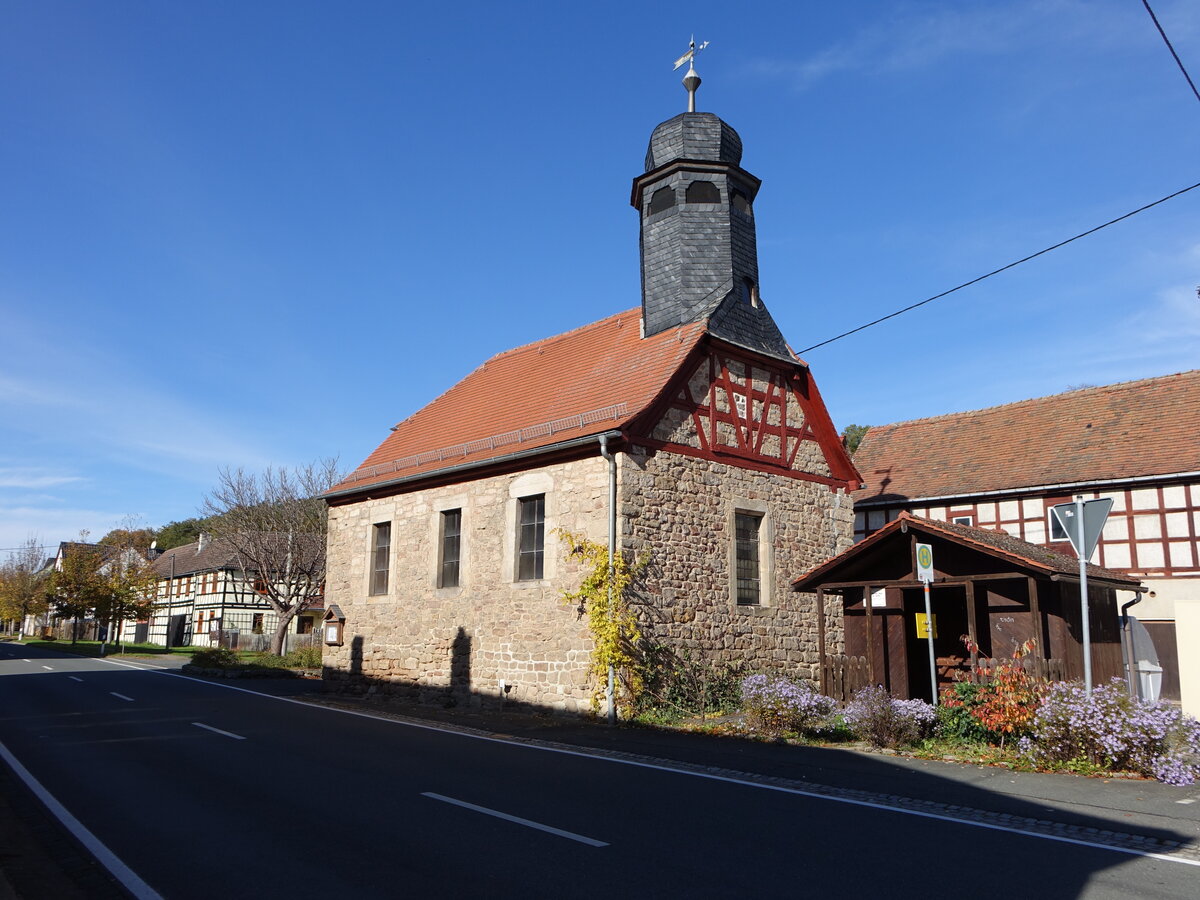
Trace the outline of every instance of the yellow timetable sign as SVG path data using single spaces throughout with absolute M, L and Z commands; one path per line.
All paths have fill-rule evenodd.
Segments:
M 922 613 L 916 613 L 916 625 L 918 638 L 926 639 L 930 638 L 929 625 L 926 614 Z M 936 615 L 928 617 L 932 622 L 932 637 L 937 638 L 937 632 Z

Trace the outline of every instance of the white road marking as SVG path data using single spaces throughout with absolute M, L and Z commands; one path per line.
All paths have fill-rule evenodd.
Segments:
M 462 738 L 506 745 L 535 751 L 580 757 L 615 764 L 662 771 L 680 775 L 735 784 L 753 789 L 768 790 L 832 802 L 877 809 L 898 814 L 943 821 L 953 824 L 1011 833 L 1031 838 L 1063 843 L 1167 862 L 1200 867 L 1200 861 L 1182 857 L 1029 830 L 1018 826 L 1008 826 L 971 820 L 953 815 L 910 809 L 882 802 L 832 796 L 802 789 L 762 783 L 753 780 L 696 771 L 646 761 L 614 758 L 581 750 L 556 747 L 484 734 L 467 733 L 435 724 L 396 720 L 368 712 L 320 706 L 293 698 L 277 696 L 213 681 L 203 681 L 208 686 L 250 694 L 260 697 L 336 713 L 367 718 L 396 725 L 457 736 Z M 168 677 L 189 678 L 175 671 L 156 671 Z M 110 664 L 127 668 L 139 667 L 110 660 L 102 660 Z
M 70 679 L 77 682 L 81 682 L 84 680 L 76 676 L 69 676 Z
M 1197 801 L 1193 798 L 1186 798 L 1175 801 L 1178 804 L 1182 804 L 1186 805 L 1195 803 Z
M 111 695 L 120 699 L 124 700 L 128 702 L 134 702 L 134 699 L 125 695 L 115 692 L 110 692 Z
M 192 724 L 197 727 L 238 740 L 246 740 L 244 736 L 239 735 L 197 722 L 193 722 Z
M 125 887 L 136 900 L 162 900 L 161 896 L 135 873 L 84 826 L 52 795 L 47 791 L 1 742 L 0 756 L 72 835 Z
M 53 667 L 45 665 L 41 667 L 46 670 L 53 670 Z
M 501 819 L 569 839 L 594 847 L 606 847 L 608 843 L 519 817 L 431 792 L 423 792 L 422 796 L 437 800 Z

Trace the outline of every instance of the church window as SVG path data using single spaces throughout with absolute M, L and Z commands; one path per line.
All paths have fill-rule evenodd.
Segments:
M 654 192 L 649 203 L 647 213 L 651 215 L 675 206 L 676 201 L 674 190 L 669 187 L 664 187 Z
M 719 189 L 710 181 L 694 181 L 689 184 L 686 190 L 686 203 L 720 203 L 720 196 Z
M 731 201 L 733 208 L 747 215 L 752 215 L 752 208 L 750 202 L 744 193 L 736 190 L 731 192 Z
M 735 520 L 736 601 L 738 605 L 761 605 L 760 537 L 763 515 L 746 512 L 736 512 Z
M 440 563 L 438 587 L 459 587 L 461 546 L 461 531 L 462 509 L 454 509 L 441 512 Z
M 744 278 L 741 283 L 741 300 L 743 304 L 757 308 L 759 305 L 759 299 L 757 287 L 752 279 Z
M 387 594 L 390 563 L 390 544 L 391 522 L 374 524 L 372 531 L 372 552 L 371 556 L 372 564 L 369 594 L 374 595 Z
M 519 581 L 539 580 L 543 578 L 545 545 L 545 494 L 540 494 L 535 496 L 520 498 L 518 502 L 519 511 L 518 564 L 517 576 Z

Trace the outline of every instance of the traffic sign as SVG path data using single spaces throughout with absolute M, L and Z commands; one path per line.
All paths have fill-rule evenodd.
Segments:
M 1112 498 L 1101 498 L 1084 501 L 1063 503 L 1052 507 L 1052 512 L 1080 557 L 1087 561 L 1092 556 L 1113 503 Z M 1082 519 L 1079 518 L 1082 509 Z
M 932 548 L 930 544 L 916 543 L 916 558 L 917 568 L 916 572 L 918 580 L 925 582 L 932 582 L 934 578 Z

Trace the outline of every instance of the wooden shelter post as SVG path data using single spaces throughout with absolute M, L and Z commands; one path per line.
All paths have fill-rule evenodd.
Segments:
M 1048 649 L 1045 639 L 1044 627 L 1040 611 L 1037 580 L 1031 576 L 1026 579 L 1030 611 L 1034 621 L 1034 633 L 1038 644 L 1037 655 L 1038 659 L 1048 659 Z
M 969 579 L 965 586 L 965 593 L 967 608 L 968 634 L 971 645 L 970 649 L 971 659 L 971 671 L 973 675 L 977 670 L 978 656 L 978 639 L 976 605 L 975 600 L 974 579 Z

